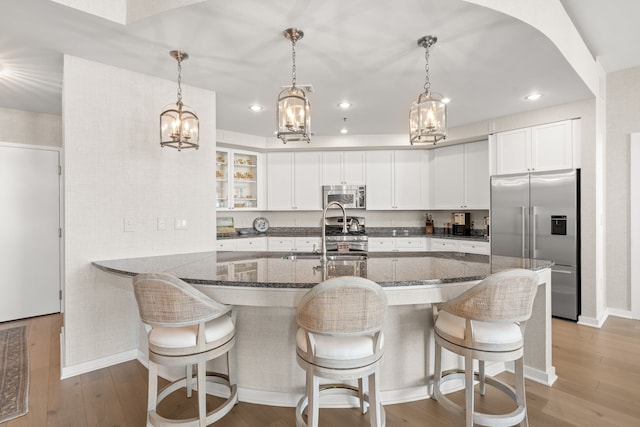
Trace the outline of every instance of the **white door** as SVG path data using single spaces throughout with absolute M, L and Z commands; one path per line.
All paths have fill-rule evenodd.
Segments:
M 0 282 L 0 321 L 5 321 L 51 313 L 60 312 L 60 189 L 59 160 L 60 154 L 58 150 L 11 145 L 0 145 L 0 271 L 2 275 Z

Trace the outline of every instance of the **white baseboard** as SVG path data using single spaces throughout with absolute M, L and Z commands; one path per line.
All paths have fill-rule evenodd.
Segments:
M 525 366 L 524 370 L 524 374 L 525 378 L 526 378 L 544 385 L 548 386 L 552 386 L 558 378 L 556 374 L 555 367 L 552 366 L 548 372 L 543 371 Z
M 139 349 L 134 349 L 101 358 L 78 364 L 69 366 L 63 366 L 61 369 L 61 379 L 64 379 L 96 370 L 112 366 L 121 363 L 136 359 L 138 358 Z
M 611 308 L 606 309 L 608 310 L 609 315 L 628 319 L 635 319 L 631 310 L 626 310 Z
M 608 316 L 608 310 L 605 310 L 601 317 L 597 318 L 584 316 L 579 316 L 578 320 L 578 324 L 591 327 L 597 328 L 601 328 Z

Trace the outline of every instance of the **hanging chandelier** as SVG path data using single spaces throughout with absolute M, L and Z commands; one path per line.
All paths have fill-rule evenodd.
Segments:
M 412 145 L 416 143 L 435 143 L 446 138 L 447 130 L 447 106 L 440 94 L 431 93 L 429 75 L 429 48 L 437 42 L 437 37 L 428 35 L 421 38 L 417 41 L 418 45 L 425 48 L 425 57 L 426 61 L 425 70 L 426 75 L 424 87 L 424 92 L 419 95 L 416 101 L 412 104 L 409 115 L 410 133 L 410 142 Z
M 174 50 L 170 52 L 170 56 L 177 60 L 178 64 L 178 83 L 177 102 L 166 106 L 160 116 L 160 145 L 163 147 L 168 146 L 179 150 L 187 148 L 199 149 L 199 120 L 194 110 L 182 102 L 181 76 L 182 66 L 182 61 L 188 59 L 188 53 Z
M 292 42 L 292 84 L 280 92 L 277 103 L 277 136 L 285 144 L 289 141 L 303 141 L 310 142 L 310 104 L 304 89 L 300 87 L 296 86 L 296 65 L 295 61 L 296 57 L 295 48 L 296 42 L 302 38 L 304 34 L 301 30 L 294 28 L 288 28 L 283 33 L 284 37 Z

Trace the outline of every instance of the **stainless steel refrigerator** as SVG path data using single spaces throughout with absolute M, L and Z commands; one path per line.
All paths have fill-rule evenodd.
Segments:
M 555 262 L 552 272 L 552 316 L 577 320 L 580 313 L 580 220 L 579 170 L 565 170 L 554 172 L 535 172 L 515 175 L 491 176 L 490 238 L 492 255 L 499 255 L 550 260 Z

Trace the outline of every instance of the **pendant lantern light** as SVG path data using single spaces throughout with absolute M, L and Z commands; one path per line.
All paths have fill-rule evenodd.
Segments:
M 424 92 L 419 95 L 416 101 L 412 104 L 409 115 L 410 133 L 410 142 L 412 145 L 416 143 L 431 143 L 435 145 L 437 142 L 446 138 L 447 130 L 447 106 L 440 94 L 431 93 L 429 75 L 429 50 L 431 46 L 437 42 L 437 37 L 428 35 L 421 38 L 417 41 L 418 45 L 425 48 L 425 57 L 426 61 L 425 70 L 426 77 L 424 87 Z
M 160 117 L 160 136 L 161 140 L 160 145 L 163 147 L 167 146 L 175 148 L 179 151 L 188 148 L 199 149 L 199 120 L 194 110 L 182 102 L 181 76 L 182 66 L 182 61 L 188 59 L 188 53 L 174 50 L 170 52 L 170 56 L 177 60 L 178 64 L 178 83 L 177 102 L 166 106 Z
M 283 32 L 284 37 L 292 42 L 292 84 L 280 92 L 277 102 L 277 136 L 285 144 L 289 141 L 303 141 L 310 142 L 310 105 L 305 91 L 303 88 L 296 86 L 296 65 L 295 61 L 296 57 L 295 48 L 296 42 L 302 38 L 304 34 L 301 30 L 294 28 L 289 28 Z

